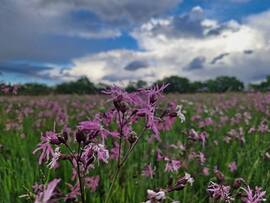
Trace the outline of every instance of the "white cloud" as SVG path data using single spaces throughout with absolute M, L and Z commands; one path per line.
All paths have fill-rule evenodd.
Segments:
M 183 35 L 184 30 L 180 27 L 175 27 L 174 21 L 176 17 L 172 17 L 153 19 L 147 22 L 134 30 L 131 34 L 137 41 L 141 51 L 119 50 L 115 50 L 78 58 L 73 60 L 74 65 L 72 68 L 65 70 L 66 74 L 77 77 L 81 75 L 86 75 L 95 82 L 108 82 L 113 83 L 117 80 L 125 83 L 130 80 L 134 80 L 143 79 L 149 82 L 168 76 L 175 74 L 187 77 L 193 80 L 202 80 L 221 75 L 232 75 L 238 77 L 246 82 L 254 81 L 259 79 L 270 73 L 270 56 L 269 58 L 270 50 L 269 41 L 270 23 L 265 19 L 269 19 L 270 11 L 266 12 L 246 18 L 242 24 L 232 20 L 224 23 L 220 23 L 212 19 L 207 19 L 201 16 L 203 12 L 202 8 L 196 7 L 188 14 L 179 18 L 182 21 L 177 24 L 190 27 L 193 34 L 189 35 Z M 125 70 L 126 65 L 134 61 L 142 61 L 147 63 L 147 67 L 134 70 Z M 190 65 L 194 65 L 194 60 L 197 67 L 189 69 Z M 196 18 L 195 13 L 196 11 L 200 18 Z M 192 23 L 196 24 L 196 27 L 192 27 Z M 214 58 L 219 58 L 213 63 Z M 200 34 L 193 33 L 198 31 Z M 189 24 L 184 23 L 189 22 Z

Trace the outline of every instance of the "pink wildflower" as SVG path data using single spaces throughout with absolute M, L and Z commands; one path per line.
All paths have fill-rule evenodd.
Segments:
M 237 169 L 237 165 L 235 161 L 234 161 L 230 163 L 229 164 L 228 166 L 231 172 L 235 172 Z
M 99 184 L 100 178 L 99 176 L 94 176 L 92 177 L 86 177 L 85 179 L 85 183 L 87 187 L 91 189 L 92 192 L 95 192 Z
M 158 203 L 165 199 L 166 198 L 165 193 L 164 191 L 154 192 L 156 191 L 151 190 L 147 190 L 147 198 L 148 200 L 144 203 Z
M 145 166 L 142 173 L 143 176 L 153 178 L 154 174 L 154 170 L 151 164 L 149 164 Z
M 208 188 L 207 190 L 212 198 L 216 200 L 222 200 L 228 203 L 232 202 L 233 200 L 233 199 L 230 195 L 230 186 L 226 186 L 221 184 L 220 185 L 211 181 L 208 186 Z
M 265 194 L 266 196 L 266 191 L 263 191 L 262 188 L 256 186 L 255 189 L 256 190 L 252 190 L 249 186 L 246 188 L 242 188 L 245 193 L 245 197 L 242 198 L 243 203 L 259 203 L 264 202 L 266 201 Z
M 168 160 L 166 164 L 165 171 L 168 172 L 174 172 L 178 171 L 178 170 L 181 166 L 181 162 L 178 160 Z
M 37 189 L 39 190 L 34 192 L 37 192 L 35 200 L 35 203 L 49 203 L 54 202 L 51 200 L 57 200 L 54 198 L 57 193 L 56 192 L 56 187 L 61 180 L 59 179 L 55 179 L 51 181 L 50 181 L 47 186 L 41 187 L 36 187 L 33 189 Z M 41 191 L 39 189 L 41 188 L 45 188 Z

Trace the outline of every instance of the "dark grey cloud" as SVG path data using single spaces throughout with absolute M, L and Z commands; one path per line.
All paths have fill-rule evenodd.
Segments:
M 214 28 L 210 28 L 208 32 L 205 34 L 208 36 L 213 36 L 211 35 L 215 36 L 220 35 L 225 31 L 228 31 L 235 32 L 239 31 L 240 28 L 236 27 L 233 27 L 226 23 L 225 24 L 223 23 L 224 24 L 219 24 L 218 26 Z
M 178 16 L 174 18 L 172 24 L 172 28 L 177 36 L 182 35 L 186 37 L 191 36 L 199 37 L 203 36 L 203 32 L 204 28 L 201 23 L 204 18 L 204 14 L 202 9 L 198 7 L 197 8 L 193 8 L 191 12 L 182 16 Z
M 123 74 L 123 75 L 115 73 L 113 73 L 108 75 L 107 75 L 102 78 L 102 80 L 113 82 L 126 81 L 124 80 L 131 81 L 138 80 L 138 76 L 137 75 L 129 74 Z M 153 73 L 146 73 L 148 74 L 144 74 L 144 78 L 151 77 L 155 77 L 155 74 Z
M 216 64 L 217 62 L 221 60 L 225 57 L 231 54 L 229 53 L 223 53 L 219 55 L 215 57 L 214 57 L 210 63 L 212 64 Z
M 243 53 L 246 54 L 253 54 L 254 52 L 254 50 L 244 50 Z
M 211 78 L 222 75 L 233 76 L 237 77 L 238 78 L 244 82 L 247 83 L 253 82 L 265 79 L 267 75 L 270 75 L 269 63 L 269 59 L 265 56 L 269 55 L 269 50 L 268 52 L 262 51 L 260 52 L 258 51 L 253 54 L 257 55 L 253 57 L 246 57 L 240 54 L 235 55 L 231 54 L 231 59 L 233 63 L 233 66 L 228 67 L 227 64 L 219 64 L 210 68 L 206 68 L 202 70 L 198 70 L 197 74 L 201 76 L 199 77 L 206 78 Z M 238 57 L 242 57 L 241 59 Z
M 206 63 L 206 58 L 203 56 L 199 56 L 195 58 L 191 61 L 186 69 L 187 70 L 192 70 L 203 69 L 204 67 L 205 61 Z
M 123 68 L 126 70 L 131 71 L 135 71 L 139 69 L 146 68 L 148 67 L 148 64 L 144 61 L 137 60 L 133 61 L 128 64 Z
M 189 12 L 183 15 L 173 17 L 170 24 L 168 25 L 161 24 L 157 24 L 153 27 L 151 31 L 152 33 L 157 35 L 161 33 L 165 34 L 170 37 L 202 37 L 203 35 L 204 28 L 201 23 L 204 18 L 204 14 L 203 10 L 199 7 L 195 7 Z
M 62 15 L 50 14 L 42 10 L 36 10 L 36 1 L 31 0 L 27 1 L 15 0 L 2 0 L 0 6 L 0 45 L 1 43 L 0 52 L 0 62 L 12 60 L 19 60 L 19 59 L 39 61 L 45 61 L 68 60 L 72 57 L 77 56 L 80 54 L 85 53 L 85 48 L 78 44 L 74 43 L 74 40 L 67 41 L 59 37 L 61 34 L 66 33 L 71 30 L 74 23 L 64 23 L 64 19 Z M 79 32 L 79 30 L 74 27 L 75 31 Z
M 174 7 L 178 4 L 182 2 L 182 0 L 135 0 L 137 1 L 131 0 L 40 0 L 40 7 L 46 7 L 50 9 L 61 8 L 66 10 L 75 9 L 79 10 L 84 9 L 82 10 L 87 10 L 95 14 L 102 19 L 108 22 L 113 22 L 118 24 L 125 23 L 129 24 L 132 23 L 141 23 L 150 18 L 158 16 L 169 10 Z
M 31 77 L 36 77 L 40 78 L 47 77 L 41 73 L 44 71 L 47 71 L 52 70 L 55 68 L 53 67 L 41 65 L 37 65 L 25 63 L 18 63 L 2 62 L 4 63 L 0 63 L 0 71 L 3 75 L 6 73 L 11 73 L 23 75 Z
M 172 17 L 171 22 L 167 24 L 158 23 L 154 25 L 151 31 L 153 34 L 158 35 L 162 33 L 168 36 L 169 37 L 180 38 L 178 37 L 191 38 L 202 38 L 220 35 L 223 34 L 224 31 L 228 31 L 235 32 L 239 31 L 239 27 L 236 25 L 231 25 L 234 23 L 227 23 L 229 22 L 223 23 L 217 23 L 217 25 L 207 25 L 202 22 L 206 19 L 206 18 L 204 10 L 200 7 L 194 7 L 191 11 L 183 15 L 177 16 Z
M 0 62 L 12 60 L 24 59 L 36 61 L 63 62 L 67 62 L 71 59 L 94 52 L 106 50 L 104 44 L 99 43 L 94 39 L 114 38 L 120 35 L 122 31 L 128 31 L 132 26 L 143 22 L 152 17 L 158 16 L 163 14 L 181 2 L 181 0 L 150 0 L 146 1 L 140 0 L 66 0 L 1 0 L 0 9 L 0 45 Z

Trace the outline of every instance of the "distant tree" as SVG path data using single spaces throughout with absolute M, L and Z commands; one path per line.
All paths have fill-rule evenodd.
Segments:
M 97 92 L 97 90 L 94 84 L 95 83 L 90 82 L 90 80 L 86 77 L 82 77 L 76 81 L 68 82 L 63 83 L 56 86 L 56 93 L 63 94 L 93 94 Z
M 207 86 L 205 82 L 197 81 L 195 81 L 191 83 L 190 86 L 191 92 L 208 92 L 208 90 Z
M 96 89 L 97 93 L 102 93 L 103 90 L 107 89 L 110 85 L 103 83 L 99 83 L 96 85 Z
M 209 91 L 212 92 L 219 92 L 236 91 L 242 91 L 244 88 L 244 83 L 239 80 L 235 77 L 224 76 L 220 76 L 218 77 L 213 80 L 213 79 L 206 81 L 206 85 Z
M 136 83 L 134 82 L 129 82 L 127 86 L 126 85 L 125 89 L 127 92 L 132 92 L 136 91 Z
M 165 84 L 169 84 L 165 91 L 167 93 L 183 93 L 190 92 L 191 90 L 191 86 L 190 82 L 187 78 L 183 77 L 175 76 L 169 76 L 171 77 L 167 77 L 162 80 L 157 81 L 156 84 L 160 84 L 158 85 Z
M 258 84 L 252 84 L 248 85 L 250 86 L 250 89 L 252 89 L 256 91 L 260 91 L 264 92 L 266 91 L 270 91 L 270 75 L 269 75 L 265 78 L 267 79 Z
M 27 83 L 25 84 L 20 86 L 19 92 L 18 93 L 22 95 L 45 95 L 49 94 L 53 92 L 53 88 L 52 87 L 48 87 L 46 84 L 32 83 Z
M 127 88 L 125 88 L 127 92 L 133 92 L 140 88 L 145 88 L 147 86 L 147 82 L 146 82 L 142 80 L 138 80 L 137 82 L 129 82 L 129 84 L 125 87 Z
M 139 88 L 145 88 L 147 86 L 147 82 L 142 80 L 138 80 L 136 84 L 136 87 Z

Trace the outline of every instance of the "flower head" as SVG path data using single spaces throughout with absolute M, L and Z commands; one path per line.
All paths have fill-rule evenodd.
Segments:
M 153 168 L 151 164 L 149 164 L 145 166 L 142 173 L 143 176 L 153 178 L 154 174 L 155 173 Z
M 181 161 L 177 160 L 168 160 L 166 164 L 165 171 L 168 172 L 174 172 L 178 171 L 178 170 L 181 166 Z
M 158 203 L 165 199 L 166 198 L 165 193 L 164 191 L 154 192 L 156 191 L 150 190 L 148 188 L 147 193 L 147 199 L 149 200 L 144 203 Z
M 59 167 L 58 166 L 58 161 L 61 155 L 60 148 L 61 147 L 56 147 L 54 152 L 53 155 L 52 159 L 50 163 L 48 165 L 50 169 L 55 168 Z
M 46 203 L 57 202 L 56 199 L 57 194 L 56 187 L 61 180 L 59 179 L 55 179 L 51 181 L 50 181 L 47 186 L 42 185 L 38 185 L 34 186 L 34 191 L 36 194 L 35 203 Z
M 244 192 L 245 193 L 243 198 L 242 199 L 243 202 L 246 203 L 259 203 L 264 202 L 266 201 L 265 194 L 266 196 L 266 191 L 263 191 L 262 188 L 256 186 L 255 189 L 256 190 L 252 190 L 249 186 L 246 188 L 242 188 L 242 189 Z
M 181 123 L 183 123 L 186 119 L 184 114 L 183 113 L 182 109 L 182 105 L 177 105 L 176 107 L 176 111 L 177 115 L 180 119 Z
M 230 195 L 230 186 L 227 186 L 220 184 L 215 183 L 211 181 L 208 186 L 208 188 L 207 190 L 211 197 L 216 200 L 221 200 L 226 202 L 229 203 L 233 201 L 233 199 Z
M 85 179 L 85 183 L 87 187 L 91 189 L 92 192 L 95 192 L 99 184 L 100 178 L 99 176 L 94 176 L 92 177 L 86 177 Z
M 237 169 L 237 165 L 235 161 L 234 161 L 230 163 L 229 162 L 228 166 L 231 172 L 235 172 Z

